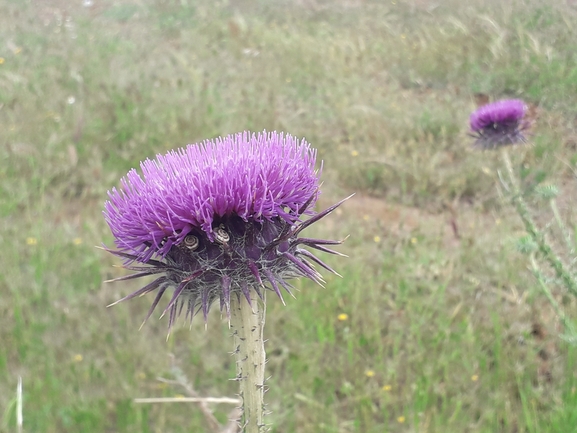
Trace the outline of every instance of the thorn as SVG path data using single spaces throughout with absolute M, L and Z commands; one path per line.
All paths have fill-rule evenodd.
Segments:
M 310 244 L 306 243 L 308 244 L 303 244 L 309 247 L 326 253 L 348 258 L 349 256 L 345 254 L 339 252 L 328 248 L 323 246 L 320 244 Z
M 308 244 L 331 245 L 340 245 L 344 243 L 345 241 L 349 236 L 348 236 L 343 240 L 332 240 L 322 239 L 310 238 L 300 237 L 293 240 L 292 243 L 297 244 L 303 244 L 308 245 Z
M 240 285 L 241 286 L 241 290 L 247 301 L 253 313 L 255 313 L 255 311 L 252 304 L 250 293 L 250 289 L 248 288 L 248 284 L 246 281 L 242 281 Z
M 295 299 L 296 299 L 296 297 L 293 293 L 291 289 L 291 288 L 294 289 L 294 287 L 292 286 L 283 279 L 281 277 L 279 280 L 280 283 L 287 292 Z
M 205 288 L 202 292 L 201 295 L 202 299 L 201 301 L 204 319 L 205 325 L 205 329 L 206 329 L 208 313 L 209 309 L 209 290 Z
M 119 303 L 133 298 L 142 296 L 156 289 L 160 286 L 169 280 L 165 277 L 160 277 L 142 288 L 114 302 L 108 305 L 107 307 L 113 306 Z
M 304 249 L 297 249 L 295 253 L 301 254 L 306 257 L 313 261 L 325 269 L 339 277 L 344 278 L 340 274 L 328 265 L 318 258 L 315 255 Z
M 178 287 L 175 290 L 172 297 L 164 310 L 161 315 L 160 318 L 162 318 L 170 308 L 171 311 L 171 319 L 174 320 L 174 318 L 172 312 L 172 308 L 187 285 L 189 281 L 193 279 L 194 277 L 192 276 L 183 280 L 182 280 Z
M 311 266 L 311 264 L 303 260 L 298 259 L 293 255 L 288 252 L 284 252 L 283 256 L 289 259 L 296 267 L 302 274 L 304 276 L 309 278 L 324 288 L 324 284 L 325 282 L 321 275 Z
M 258 286 L 254 286 L 254 289 L 261 300 L 264 301 L 264 299 L 263 295 Z M 263 289 L 265 288 L 261 281 L 261 286 Z
M 273 273 L 268 269 L 264 269 L 264 271 L 265 275 L 271 284 L 273 288 L 274 291 L 280 299 L 284 306 L 286 306 L 286 304 L 284 300 L 281 292 L 277 284 L 276 279 Z
M 144 271 L 132 274 L 119 277 L 103 281 L 105 282 L 103 283 L 110 283 L 127 280 L 134 279 L 156 274 L 156 273 L 165 272 L 165 270 L 164 269 L 156 271 L 155 272 L 155 268 L 150 268 L 150 271 Z M 115 266 L 119 268 L 125 269 L 123 266 Z
M 255 262 L 253 261 L 249 261 L 248 264 L 249 269 L 253 275 L 256 279 L 260 286 L 263 286 L 263 283 L 259 273 L 258 268 Z
M 222 312 L 223 303 L 226 310 L 227 317 L 229 327 L 230 329 L 230 321 L 231 317 L 230 306 L 230 294 L 231 278 L 227 275 L 223 275 L 221 281 L 222 292 L 221 295 L 221 310 Z
M 354 196 L 354 193 L 319 213 L 310 218 L 299 225 L 293 232 L 293 236 L 296 236 L 300 232 L 312 224 L 326 216 L 331 213 L 342 204 L 347 200 Z

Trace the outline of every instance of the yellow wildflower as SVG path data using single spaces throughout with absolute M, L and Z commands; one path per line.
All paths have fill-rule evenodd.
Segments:
M 32 237 L 27 237 L 26 240 L 26 244 L 29 245 L 37 245 L 38 241 L 36 238 Z
M 348 320 L 348 314 L 344 313 L 342 313 L 337 316 L 337 317 L 339 321 L 344 321 Z

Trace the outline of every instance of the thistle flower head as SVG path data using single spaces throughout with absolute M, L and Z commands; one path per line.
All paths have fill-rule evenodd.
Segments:
M 526 106 L 523 101 L 516 99 L 503 100 L 488 104 L 481 107 L 471 114 L 470 119 L 470 128 L 476 138 L 475 146 L 485 149 L 492 149 L 507 145 L 525 142 L 525 138 L 522 132 L 528 127 L 528 123 L 525 119 Z
M 299 233 L 305 228 L 334 210 L 341 202 L 316 215 L 312 209 L 319 192 L 319 172 L 315 169 L 316 153 L 305 140 L 299 141 L 292 136 L 275 133 L 250 134 L 246 132 L 176 150 L 141 163 L 142 175 L 133 169 L 122 179 L 120 189 L 109 190 L 109 200 L 105 204 L 104 216 L 114 236 L 118 250 L 110 252 L 125 259 L 125 267 L 137 273 L 116 280 L 130 279 L 150 275 L 159 276 L 154 281 L 117 302 L 154 291 L 158 292 L 147 317 L 151 315 L 166 290 L 173 290 L 172 296 L 163 313 L 170 312 L 169 327 L 184 306 L 190 319 L 202 309 L 205 321 L 212 302 L 219 299 L 221 309 L 230 314 L 230 295 L 243 295 L 249 299 L 252 288 L 262 297 L 262 289 L 267 288 L 274 291 L 282 300 L 281 287 L 291 293 L 288 279 L 303 276 L 322 284 L 322 277 L 314 268 L 313 262 L 332 272 L 331 268 L 302 246 L 307 246 L 321 251 L 338 254 L 325 245 L 339 245 L 340 241 L 300 238 Z

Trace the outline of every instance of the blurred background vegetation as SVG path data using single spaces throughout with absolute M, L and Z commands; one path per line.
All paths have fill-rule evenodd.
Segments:
M 311 141 L 323 161 L 323 193 L 319 206 L 326 206 L 355 191 L 357 195 L 308 235 L 348 239 L 341 249 L 350 259 L 326 258 L 345 278 L 328 277 L 326 290 L 301 280 L 296 300 L 288 298 L 286 307 L 271 296 L 265 333 L 271 378 L 267 395 L 273 432 L 507 432 L 577 432 L 577 352 L 559 339 L 559 322 L 537 289 L 524 257 L 515 251 L 516 240 L 524 234 L 521 223 L 499 196 L 496 153 L 472 150 L 467 117 L 480 100 L 517 97 L 528 101 L 535 121 L 528 146 L 515 148 L 514 163 L 527 187 L 555 182 L 564 197 L 559 204 L 566 220 L 574 222 L 575 174 L 577 159 L 577 11 L 575 2 L 461 0 L 237 0 L 0 0 L 0 398 L 1 432 L 16 431 L 15 392 L 19 375 L 24 381 L 24 432 L 174 432 L 209 431 L 199 408 L 189 403 L 146 405 L 133 403 L 135 397 L 173 397 L 184 391 L 156 380 L 173 376 L 177 365 L 201 396 L 234 396 L 237 391 L 228 327 L 214 308 L 205 331 L 203 320 L 178 327 L 166 341 L 167 320 L 152 319 L 138 330 L 151 301 L 148 297 L 106 309 L 106 305 L 140 286 L 136 283 L 103 284 L 103 280 L 122 275 L 118 260 L 93 246 L 113 243 L 101 213 L 107 190 L 140 161 L 177 146 L 244 130 L 283 130 Z M 555 294 L 573 316 L 577 310 L 562 291 Z M 216 417 L 224 424 L 230 406 L 214 406 Z

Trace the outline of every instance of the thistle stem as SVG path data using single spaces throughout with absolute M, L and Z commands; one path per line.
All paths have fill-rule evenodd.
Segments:
M 569 234 L 565 224 L 562 219 L 558 208 L 555 199 L 551 199 L 549 203 L 556 222 L 561 232 L 567 246 L 569 254 L 573 257 L 575 254 L 575 249 L 570 234 Z
M 557 277 L 561 279 L 569 291 L 577 296 L 577 283 L 572 275 L 570 274 L 561 260 L 555 253 L 545 238 L 544 234 L 538 229 L 536 224 L 531 215 L 528 207 L 523 197 L 513 170 L 510 158 L 505 148 L 502 154 L 512 188 L 512 202 L 525 227 L 526 231 L 537 244 L 540 252 L 549 263 L 554 270 Z
M 577 335 L 575 328 L 573 324 L 565 314 L 549 289 L 544 277 L 538 266 L 537 262 L 534 256 L 535 255 L 531 255 L 531 270 L 533 274 L 539 283 L 540 288 L 547 298 L 554 310 L 556 314 L 559 318 L 565 327 L 565 331 L 570 338 L 575 338 Z
M 241 425 L 243 433 L 261 433 L 267 431 L 263 420 L 264 416 L 264 409 L 265 355 L 263 333 L 266 308 L 264 301 L 259 298 L 255 290 L 250 290 L 250 304 L 244 296 L 231 296 L 231 310 L 230 323 L 233 333 L 237 372 L 237 379 L 240 384 L 240 396 L 242 400 L 243 411 Z

